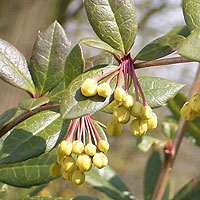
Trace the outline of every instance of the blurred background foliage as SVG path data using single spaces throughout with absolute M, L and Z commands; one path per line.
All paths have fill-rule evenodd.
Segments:
M 11 43 L 15 46 L 29 59 L 33 45 L 39 30 L 45 30 L 56 18 L 64 27 L 68 37 L 72 44 L 72 48 L 82 37 L 95 36 L 88 22 L 81 0 L 0 0 L 0 38 L 5 40 Z M 136 8 L 139 24 L 139 30 L 135 45 L 131 54 L 136 55 L 139 50 L 151 41 L 169 32 L 173 27 L 177 26 L 184 25 L 184 21 L 181 6 L 181 0 L 134 0 Z M 121 178 L 129 187 L 133 194 L 143 200 L 143 176 L 145 165 L 151 152 L 145 154 L 137 150 L 135 146 L 136 142 L 136 138 L 132 136 L 129 130 L 124 128 L 122 136 L 117 138 L 109 138 L 111 148 L 108 154 L 110 164 L 114 168 Z M 189 140 L 184 139 L 175 164 L 172 175 L 171 184 L 172 194 L 179 189 L 192 178 L 199 175 L 199 164 L 200 166 L 199 148 L 191 144 Z M 166 78 L 175 81 L 186 84 L 184 91 L 187 95 L 197 68 L 196 64 L 181 64 L 177 65 L 137 70 L 138 76 L 153 76 Z M 40 192 L 40 196 L 54 196 L 73 197 L 79 195 L 88 195 L 107 200 L 107 197 L 91 188 L 86 184 L 82 186 L 75 186 L 68 182 L 63 181 L 61 178 L 51 182 L 45 189 Z M 23 92 L 10 86 L 2 81 L 0 81 L 0 112 L 16 106 L 21 100 L 28 96 Z M 165 107 L 154 110 L 158 116 L 160 126 L 150 134 L 159 138 L 163 138 L 161 131 L 161 124 L 165 116 L 170 115 L 169 110 Z M 112 117 L 101 113 L 96 113 L 94 117 L 106 124 Z M 86 58 L 98 54 L 99 51 L 89 48 L 84 48 L 84 54 Z M 20 189 L 11 187 L 8 199 L 13 199 L 14 192 L 20 192 Z

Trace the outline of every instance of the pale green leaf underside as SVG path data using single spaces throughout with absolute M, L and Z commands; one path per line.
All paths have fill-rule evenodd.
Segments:
M 198 0 L 183 0 L 182 2 L 183 10 L 185 21 L 188 27 L 191 31 L 195 29 L 196 28 L 200 28 L 200 1 Z
M 64 30 L 61 25 L 57 22 L 55 22 L 44 32 L 39 32 L 38 35 L 37 39 L 34 46 L 31 58 L 31 65 L 30 67 L 34 82 L 39 91 L 40 94 L 44 94 L 48 91 L 54 88 L 63 78 L 64 69 L 65 61 L 67 55 L 70 47 L 70 43 L 67 38 Z
M 20 102 L 19 104 L 19 108 L 23 110 L 29 110 L 29 111 L 41 106 L 49 102 L 49 98 L 47 97 L 42 97 L 37 99 L 30 98 L 32 99 L 26 99 Z
M 91 171 L 86 174 L 86 182 L 96 189 L 99 190 L 104 193 L 111 198 L 117 200 L 136 200 L 136 199 L 132 193 L 131 193 L 127 187 L 121 180 L 117 175 L 113 169 L 109 166 L 106 167 L 102 169 L 93 168 Z
M 46 154 L 44 154 L 36 158 L 33 158 L 23 162 L 21 162 L 14 164 L 1 164 L 0 167 L 0 172 L 1 176 L 0 177 L 0 181 L 9 185 L 15 186 L 18 187 L 23 187 L 25 188 L 30 187 L 36 185 L 40 185 L 46 183 L 47 183 L 54 178 L 50 176 L 49 172 L 49 168 L 51 164 L 55 162 L 57 154 L 55 150 L 51 152 Z
M 185 39 L 183 36 L 179 35 L 167 35 L 153 41 L 144 47 L 138 54 L 135 59 L 137 60 L 148 61 L 154 60 L 160 58 L 161 58 L 170 54 L 177 50 L 177 49 Z
M 33 95 L 36 93 L 34 85 L 29 71 L 27 62 L 24 56 L 13 46 L 9 43 L 5 41 L 0 39 L 0 78 L 7 82 L 8 83 L 14 86 L 27 91 Z
M 134 42 L 137 31 L 137 22 L 134 5 L 131 0 L 120 0 L 116 1 L 110 0 L 85 0 L 85 6 L 89 21 L 93 28 L 95 32 L 101 40 L 107 43 L 112 47 L 117 50 L 121 51 L 123 54 L 124 52 L 128 53 L 132 46 Z
M 182 56 L 188 59 L 200 62 L 200 29 L 195 29 L 185 40 L 180 46 L 178 50 L 178 53 Z
M 2 148 L 0 152 L 0 163 L 13 163 L 25 160 L 34 157 L 38 156 L 43 153 L 49 151 L 54 148 L 57 143 L 65 136 L 69 123 L 69 121 L 63 121 L 60 116 L 60 113 L 53 111 L 47 110 L 49 111 L 43 111 L 27 119 L 21 123 L 16 126 L 6 138 L 3 143 Z

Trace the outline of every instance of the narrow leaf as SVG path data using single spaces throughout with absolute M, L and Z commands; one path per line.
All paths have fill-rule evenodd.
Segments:
M 145 46 L 138 54 L 135 59 L 137 60 L 148 61 L 154 60 L 160 58 L 161 58 L 170 54 L 177 50 L 177 49 L 185 39 L 183 36 L 179 35 L 168 35 L 157 39 Z
M 61 102 L 60 110 L 63 118 L 66 119 L 71 119 L 80 117 L 88 114 L 92 114 L 101 109 L 106 105 L 107 105 L 112 97 L 110 96 L 106 98 L 101 97 L 97 95 L 93 97 L 86 97 L 81 94 L 80 88 L 83 82 L 88 78 L 95 78 L 102 74 L 107 72 L 115 68 L 117 66 L 109 66 L 105 67 L 99 66 L 100 67 L 96 67 L 92 68 L 79 76 L 73 80 L 67 89 Z M 113 90 L 116 84 L 116 80 L 112 80 L 110 86 L 111 84 L 111 86 Z
M 49 102 L 49 98 L 47 97 L 41 97 L 43 98 L 33 99 L 34 98 L 26 99 L 24 100 L 19 103 L 19 108 L 23 110 L 29 110 L 29 111 L 41 106 Z
M 183 0 L 182 3 L 183 10 L 185 21 L 188 27 L 191 31 L 195 29 L 196 28 L 200 28 L 200 2 L 197 0 Z
M 82 49 L 80 45 L 79 44 L 75 46 L 69 54 L 66 59 L 64 74 L 65 85 L 66 87 L 66 89 L 71 82 L 71 81 L 83 72 L 85 68 L 85 61 L 83 55 Z
M 65 81 L 63 80 L 52 90 L 51 90 L 48 96 L 49 97 L 51 102 L 60 102 L 65 90 Z
M 55 197 L 26 197 L 22 200 L 74 200 L 74 198 L 69 198 Z
M 55 147 L 55 146 L 65 135 L 70 121 L 63 121 L 60 116 L 60 113 L 53 111 L 47 110 L 49 111 L 43 111 L 27 119 L 21 123 L 16 126 L 6 138 L 3 143 L 3 146 L 0 152 L 0 163 L 13 163 L 25 160 L 34 157 L 38 156 L 45 152 L 48 152 Z
M 104 0 L 103 2 L 98 0 L 85 0 L 84 2 L 89 21 L 93 29 L 100 39 L 108 44 L 115 49 L 120 51 L 123 53 L 128 53 L 132 46 L 134 42 L 136 36 L 137 30 L 137 22 L 134 5 L 131 0 L 120 0 L 116 1 L 110 0 Z
M 96 189 L 104 193 L 109 197 L 116 200 L 136 200 L 136 199 L 132 193 L 131 193 L 127 187 L 121 180 L 117 175 L 113 169 L 109 166 L 106 167 L 102 169 L 93 168 L 91 171 L 86 174 L 86 182 Z
M 81 40 L 80 43 L 87 45 L 91 47 L 97 48 L 108 52 L 113 54 L 120 58 L 123 56 L 120 52 L 114 49 L 108 44 L 104 42 L 101 40 L 93 38 L 85 38 Z
M 188 59 L 200 62 L 200 47 L 199 49 L 200 43 L 200 29 L 195 29 L 184 41 L 180 46 L 178 50 L 178 53 L 182 56 Z
M 13 164 L 1 164 L 0 167 L 0 172 L 1 176 L 0 177 L 0 181 L 9 185 L 15 186 L 18 187 L 22 187 L 27 188 L 32 186 L 39 185 L 47 183 L 54 178 L 50 176 L 49 172 L 49 168 L 51 164 L 55 162 L 57 154 L 55 150 L 51 152 L 46 154 L 44 154 L 36 158 L 33 158 L 26 161 Z
M 25 90 L 35 96 L 36 91 L 29 71 L 27 62 L 24 56 L 13 46 L 9 43 L 5 41 L 0 39 L 0 78 L 12 85 L 21 89 Z
M 70 43 L 67 38 L 64 30 L 61 25 L 57 22 L 56 21 L 44 32 L 39 32 L 38 35 L 37 39 L 34 46 L 31 58 L 31 67 L 30 67 L 34 82 L 39 91 L 40 94 L 44 94 L 48 91 L 55 87 L 63 78 L 63 76 L 65 61 L 68 51 L 70 47 Z

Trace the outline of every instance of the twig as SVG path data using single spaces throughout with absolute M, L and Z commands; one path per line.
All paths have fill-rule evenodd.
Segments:
M 42 106 L 30 111 L 26 111 L 22 114 L 16 118 L 14 119 L 3 127 L 1 128 L 0 133 L 0 138 L 4 135 L 14 127 L 21 122 L 38 113 L 45 110 L 51 110 L 49 109 L 59 108 L 59 104 L 47 104 L 43 106 Z
M 179 122 L 178 130 L 173 142 L 173 150 L 169 153 L 165 152 L 164 161 L 164 163 L 160 174 L 156 185 L 152 199 L 153 200 L 162 200 L 166 187 L 167 186 L 170 175 L 171 170 L 179 149 L 181 143 L 184 135 L 184 129 L 187 121 L 181 118 Z M 197 72 L 195 80 L 191 89 L 190 96 L 190 97 L 194 95 L 200 88 L 200 83 L 199 85 L 200 79 L 200 64 Z

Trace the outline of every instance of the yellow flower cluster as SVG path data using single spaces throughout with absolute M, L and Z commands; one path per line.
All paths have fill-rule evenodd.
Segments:
M 109 84 L 110 83 L 105 82 L 98 85 L 97 86 L 97 81 L 93 79 L 86 79 L 83 83 L 81 87 L 81 92 L 84 96 L 89 97 L 93 96 L 97 94 L 100 96 L 105 97 L 107 97 L 111 95 L 112 90 Z
M 95 167 L 101 168 L 105 167 L 108 163 L 108 159 L 106 155 L 104 154 L 108 151 L 109 147 L 109 143 L 107 141 L 103 140 L 99 140 L 96 148 L 95 144 L 89 143 L 85 145 L 80 141 L 76 140 L 72 142 L 71 142 L 67 140 L 63 140 L 58 146 L 57 151 L 58 151 L 57 162 L 51 165 L 50 170 L 50 174 L 53 176 L 57 176 L 61 175 L 65 180 L 69 180 L 78 185 L 84 183 L 85 179 L 85 172 L 89 171 L 92 167 L 92 163 Z
M 199 116 L 200 116 L 200 94 L 196 94 L 196 95 L 192 97 L 189 101 L 190 102 L 186 102 L 183 106 L 180 111 L 181 116 L 186 120 L 191 121 L 195 119 Z
M 148 129 L 153 129 L 157 127 L 157 117 L 155 113 L 153 113 L 151 108 L 148 104 L 144 106 L 141 102 L 134 100 L 133 96 L 127 94 L 123 88 L 116 88 L 114 94 L 114 100 L 112 103 L 113 116 L 113 120 L 109 122 L 108 121 L 107 128 L 106 127 L 107 133 L 111 136 L 116 136 L 121 134 L 122 126 L 121 124 L 124 124 L 128 122 L 132 116 L 134 117 L 133 121 L 131 123 L 130 127 L 133 135 L 137 136 L 138 135 L 140 136 L 145 134 L 146 133 Z

